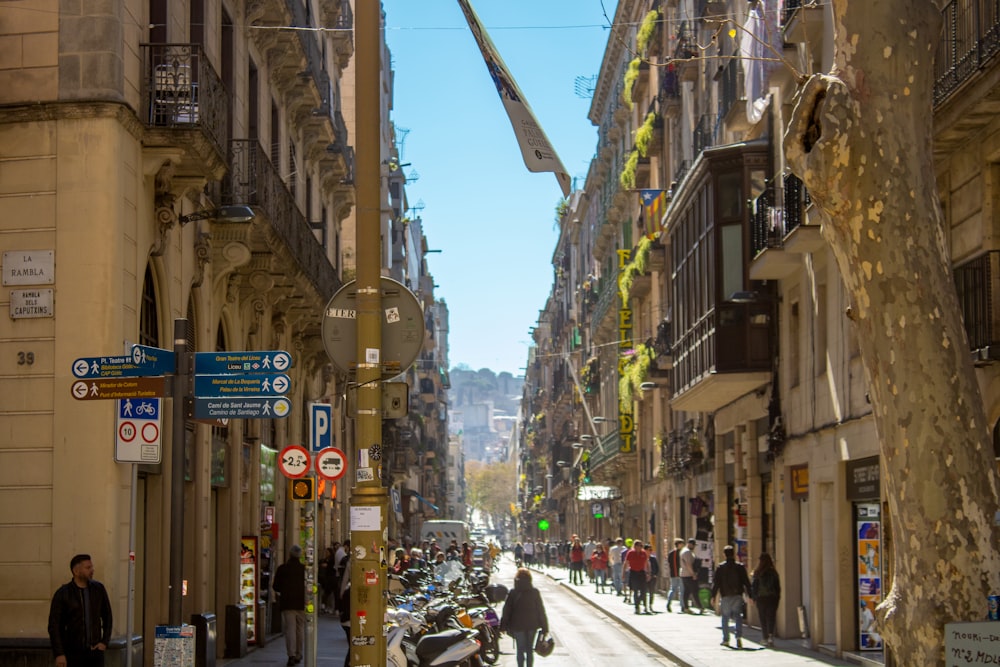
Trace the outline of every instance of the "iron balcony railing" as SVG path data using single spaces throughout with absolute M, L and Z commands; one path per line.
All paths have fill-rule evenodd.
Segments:
M 276 236 L 285 246 L 299 268 L 316 289 L 322 299 L 330 299 L 341 284 L 336 272 L 288 189 L 282 181 L 278 172 L 268 158 L 265 150 L 256 139 L 240 139 L 230 141 L 230 169 L 223 183 L 222 200 L 223 205 L 241 204 L 253 206 L 263 211 Z
M 763 192 L 754 200 L 750 204 L 751 236 L 751 256 L 755 257 L 766 249 L 781 247 L 785 231 L 782 222 L 782 212 L 780 208 L 774 206 L 774 192 L 773 185 L 768 181 Z
M 935 73 L 934 104 L 938 105 L 950 97 L 960 86 L 983 68 L 985 64 L 1000 52 L 1000 0 L 952 0 L 943 9 L 943 33 L 935 58 Z
M 971 350 L 983 350 L 991 353 L 994 359 L 1000 350 L 1000 250 L 991 250 L 971 261 L 954 268 L 953 275 Z
M 724 118 L 738 101 L 745 99 L 743 79 L 744 74 L 740 62 L 739 52 L 737 50 L 729 59 L 722 69 L 720 82 L 719 111 L 720 120 Z
M 200 129 L 209 136 L 220 154 L 224 155 L 227 132 L 228 94 L 221 80 L 206 57 L 200 44 L 140 44 L 143 62 L 142 103 L 144 122 L 149 127 L 189 129 Z
M 703 114 L 694 130 L 693 137 L 693 153 L 696 158 L 704 149 L 713 145 L 715 140 L 714 131 L 714 120 L 710 114 Z
M 803 2 L 802 0 L 785 0 L 781 20 L 782 27 L 786 25 L 791 19 L 797 10 L 802 6 Z
M 809 193 L 802 182 L 796 175 L 789 173 L 784 176 L 783 181 L 784 211 L 785 235 L 789 233 L 804 222 L 806 208 L 811 202 Z

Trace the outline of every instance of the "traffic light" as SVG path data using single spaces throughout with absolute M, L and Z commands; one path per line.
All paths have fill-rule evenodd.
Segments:
M 547 531 L 550 527 L 549 521 L 545 519 L 538 520 L 538 527 L 540 531 Z
M 307 477 L 299 479 L 294 479 L 290 480 L 290 496 L 292 500 L 299 501 L 315 501 L 315 478 Z
M 591 465 L 589 452 L 585 452 L 581 458 L 582 480 L 584 484 L 590 484 L 592 480 L 591 475 Z

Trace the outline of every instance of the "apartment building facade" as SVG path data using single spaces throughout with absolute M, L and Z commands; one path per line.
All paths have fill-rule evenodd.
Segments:
M 334 372 L 320 335 L 326 304 L 354 274 L 354 119 L 353 10 L 349 0 L 186 1 L 148 0 L 89 4 L 81 11 L 54 0 L 6 3 L 0 15 L 4 48 L 0 57 L 0 210 L 4 279 L 1 337 L 9 361 L 0 362 L 0 464 L 0 534 L 11 546 L 0 560 L 0 634 L 3 656 L 33 664 L 49 663 L 46 627 L 51 593 L 68 579 L 71 555 L 89 552 L 112 597 L 116 621 L 112 659 L 124 663 L 131 560 L 135 578 L 132 624 L 136 659 L 151 665 L 154 630 L 172 614 L 173 550 L 179 544 L 180 621 L 211 613 L 218 620 L 218 656 L 247 649 L 228 641 L 231 607 L 244 607 L 246 640 L 263 641 L 279 617 L 267 603 L 267 575 L 310 530 L 319 548 L 348 536 L 346 504 L 349 482 L 319 483 L 317 511 L 291 499 L 288 483 L 278 470 L 278 452 L 309 439 L 308 404 L 318 402 L 332 405 L 333 444 L 347 451 L 352 435 L 345 402 L 346 379 Z M 194 353 L 283 350 L 290 354 L 286 412 L 274 418 L 195 419 L 195 406 L 186 411 L 180 427 L 169 419 L 172 399 L 161 401 L 160 458 L 132 466 L 116 461 L 116 401 L 74 397 L 74 360 L 126 354 L 128 343 L 172 351 L 180 341 Z M 447 309 L 433 298 L 426 266 L 410 289 L 426 292 L 420 305 L 429 313 L 426 356 L 447 364 Z M 390 59 L 382 39 L 381 153 L 386 159 L 383 193 L 389 202 L 388 159 L 395 154 L 393 127 L 388 119 L 392 93 Z M 403 217 L 386 210 L 381 223 L 388 243 L 391 224 Z M 245 585 L 248 551 L 257 568 L 254 585 Z M 392 272 L 392 247 L 383 252 L 383 274 Z M 150 379 L 158 396 L 172 380 Z M 177 487 L 183 490 L 183 515 L 177 515 Z M 440 427 L 441 452 L 448 452 L 446 428 Z M 130 495 L 136 497 L 134 526 L 130 529 Z
M 847 295 L 804 186 L 786 166 L 780 143 L 801 75 L 831 69 L 834 20 L 830 4 L 671 0 L 619 3 L 589 115 L 601 137 L 584 187 L 566 202 L 554 264 L 554 287 L 539 319 L 533 360 L 528 368 L 521 433 L 522 507 L 565 524 L 562 533 L 654 539 L 663 556 L 675 536 L 694 537 L 706 565 L 721 559 L 723 545 L 734 544 L 740 560 L 752 569 L 761 551 L 774 555 L 784 584 L 777 629 L 783 637 L 801 636 L 833 653 L 881 654 L 881 639 L 863 626 L 863 609 L 875 606 L 888 589 L 892 531 L 879 474 L 879 448 L 857 341 L 847 318 Z M 992 36 L 999 17 L 982 3 L 951 2 L 945 7 L 945 32 L 936 65 L 935 157 L 955 279 L 992 431 L 1000 458 L 997 344 L 1000 338 L 997 304 L 996 119 L 988 110 L 999 62 Z M 545 497 L 545 474 L 560 482 Z

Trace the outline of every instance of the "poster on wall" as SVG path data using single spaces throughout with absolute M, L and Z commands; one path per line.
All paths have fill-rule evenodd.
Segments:
M 241 537 L 240 574 L 240 603 L 246 606 L 247 640 L 249 644 L 256 644 L 257 583 L 258 569 L 258 540 L 256 536 Z
M 748 542 L 749 495 L 747 486 L 738 486 L 734 492 L 735 498 L 733 508 L 734 539 L 736 546 L 736 560 L 743 564 L 749 563 Z
M 882 568 L 880 507 L 878 503 L 858 503 L 856 507 L 856 543 L 857 563 L 859 650 L 866 651 L 882 650 L 882 640 L 878 630 L 874 613 L 875 608 L 882 600 Z

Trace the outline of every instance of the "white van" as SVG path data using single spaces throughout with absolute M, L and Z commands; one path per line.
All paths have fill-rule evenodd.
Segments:
M 435 540 L 441 549 L 447 549 L 453 540 L 460 546 L 468 540 L 468 527 L 465 522 L 456 520 L 430 520 L 424 522 L 421 528 L 420 537 L 421 542 Z

